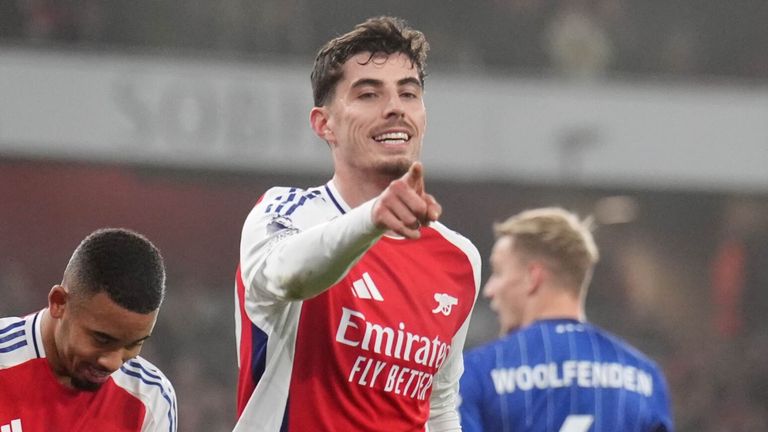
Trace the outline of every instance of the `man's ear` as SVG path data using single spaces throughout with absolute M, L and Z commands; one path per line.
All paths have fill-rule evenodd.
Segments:
M 327 107 L 313 107 L 310 113 L 310 123 L 313 130 L 317 136 L 330 144 L 331 142 L 335 142 L 335 136 L 333 132 L 329 127 L 328 123 L 329 117 Z
M 61 285 L 54 285 L 51 289 L 48 295 L 48 303 L 49 313 L 53 318 L 60 319 L 63 315 L 67 305 L 70 299 L 70 295 L 67 289 Z
M 528 290 L 529 294 L 532 294 L 538 290 L 542 285 L 546 276 L 546 270 L 541 263 L 536 261 L 533 261 L 527 264 L 527 270 L 529 282 Z

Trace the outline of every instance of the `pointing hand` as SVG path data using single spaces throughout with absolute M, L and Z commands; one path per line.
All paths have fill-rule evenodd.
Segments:
M 420 237 L 420 227 L 438 219 L 442 211 L 441 207 L 434 197 L 424 191 L 423 165 L 419 162 L 414 162 L 410 167 L 407 173 L 400 178 L 391 182 L 389 186 L 382 192 L 374 205 L 372 215 L 373 222 L 377 227 L 390 230 L 407 238 L 415 239 Z

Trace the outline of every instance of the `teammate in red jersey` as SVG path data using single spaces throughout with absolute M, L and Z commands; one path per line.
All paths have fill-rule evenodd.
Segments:
M 48 308 L 23 318 L 0 318 L 0 426 L 4 432 L 96 431 L 115 432 L 176 432 L 176 398 L 172 385 L 160 371 L 138 355 L 144 342 L 151 334 L 165 290 L 165 270 L 160 252 L 144 237 L 126 229 L 102 229 L 86 237 L 76 249 L 65 270 L 62 282 L 51 289 L 48 296 Z
M 466 330 L 479 287 L 480 259 L 477 250 L 468 240 L 438 222 L 442 207 L 426 192 L 420 155 L 426 124 L 424 100 L 424 66 L 428 45 L 422 33 L 407 27 L 400 18 L 382 17 L 367 20 L 350 32 L 331 40 L 319 51 L 311 77 L 315 104 L 310 113 L 311 128 L 329 145 L 334 163 L 334 176 L 327 184 L 307 189 L 276 187 L 267 191 L 249 215 L 243 228 L 236 293 L 239 306 L 236 318 L 239 355 L 238 422 L 234 431 L 439 431 L 460 430 L 456 402 Z

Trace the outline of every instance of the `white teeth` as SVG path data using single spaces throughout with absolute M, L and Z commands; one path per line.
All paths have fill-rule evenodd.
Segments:
M 389 133 L 385 133 L 374 137 L 375 141 L 407 141 L 409 138 L 408 134 L 404 132 L 393 132 Z

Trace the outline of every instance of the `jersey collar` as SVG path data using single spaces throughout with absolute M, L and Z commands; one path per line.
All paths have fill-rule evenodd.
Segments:
M 325 184 L 324 191 L 328 196 L 330 200 L 341 214 L 345 214 L 351 210 L 351 208 L 344 200 L 335 185 L 333 179 L 331 179 Z

